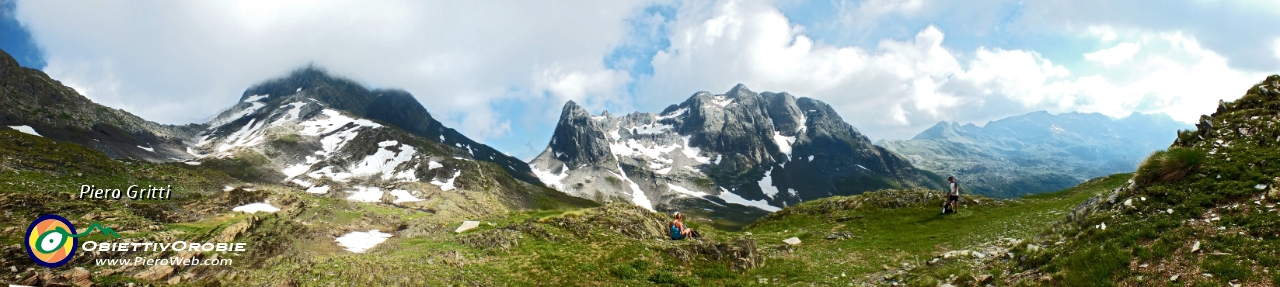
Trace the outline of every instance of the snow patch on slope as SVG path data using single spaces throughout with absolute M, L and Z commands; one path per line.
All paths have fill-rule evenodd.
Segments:
M 396 176 L 396 168 L 412 159 L 416 152 L 412 146 L 406 145 L 400 145 L 397 141 L 391 140 L 379 142 L 379 149 L 372 155 L 367 156 L 361 161 L 353 166 L 351 173 L 355 176 L 362 176 L 381 175 L 382 180 L 389 180 Z M 399 146 L 400 152 L 391 151 L 388 147 Z
M 363 253 L 390 238 L 392 234 L 379 232 L 376 228 L 367 232 L 351 232 L 335 239 L 337 243 L 348 251 L 355 253 Z
M 440 187 L 442 191 L 447 191 L 455 189 L 454 182 L 457 177 L 460 176 L 461 170 L 457 170 L 454 175 L 444 182 L 439 181 L 434 179 L 429 183 Z
M 719 95 L 715 96 L 711 99 L 712 103 L 723 108 L 724 107 L 726 107 L 734 102 L 734 100 L 723 95 Z
M 347 200 L 359 202 L 380 202 L 383 194 L 381 188 L 375 187 L 355 186 L 356 190 L 350 191 L 350 194 L 347 198 Z
M 397 198 L 392 203 L 396 203 L 415 202 L 422 201 L 422 199 L 418 198 L 408 191 L 406 190 L 396 189 L 398 190 L 393 190 L 389 193 Z
M 803 134 L 807 129 L 807 120 L 808 120 L 805 114 L 806 113 L 800 113 L 800 118 L 798 122 L 799 123 L 797 128 L 796 131 L 797 134 Z
M 260 203 L 252 203 L 236 207 L 231 210 L 238 212 L 251 213 L 262 212 L 273 213 L 279 211 L 280 209 L 265 202 Z
M 632 139 L 628 139 L 624 142 L 616 142 L 610 143 L 610 149 L 613 154 L 617 156 L 633 157 L 642 156 L 648 160 L 645 161 L 656 161 L 669 163 L 673 160 L 666 155 L 679 148 L 682 154 L 687 158 L 692 159 L 702 164 L 710 163 L 710 157 L 698 156 L 701 152 L 699 148 L 689 146 L 689 136 L 684 136 L 680 142 L 668 145 L 662 145 L 651 143 L 645 143 Z
M 263 134 L 260 131 L 263 125 L 257 122 L 257 119 L 251 119 L 251 121 L 240 129 L 225 138 L 220 145 L 216 147 L 217 152 L 224 153 L 235 147 L 247 147 L 259 144 L 264 140 Z
M 777 207 L 769 205 L 765 200 L 747 200 L 738 195 L 721 188 L 721 193 L 717 196 L 728 203 L 730 203 L 759 208 L 769 212 L 775 212 L 781 209 Z
M 317 151 L 318 155 L 327 155 L 336 151 L 358 135 L 357 130 L 365 127 L 372 128 L 377 128 L 382 126 L 367 119 L 357 119 L 346 116 L 335 110 L 330 109 L 326 109 L 321 112 L 328 118 L 324 119 L 314 118 L 299 125 L 303 128 L 298 134 L 309 136 L 324 136 L 321 140 L 323 151 Z
M 247 103 L 256 102 L 260 101 L 269 97 L 269 95 L 265 94 L 263 95 L 252 95 L 242 101 Z
M 252 114 L 265 106 L 265 104 L 260 102 L 249 102 L 250 106 L 233 113 L 225 114 L 216 118 L 209 123 L 209 128 L 214 129 L 235 121 Z
M 9 128 L 25 133 L 32 135 L 39 136 L 43 137 L 35 131 L 32 127 L 24 125 L 20 125 L 22 126 L 9 126 Z
M 532 170 L 542 183 L 547 186 L 559 190 L 564 190 L 564 186 L 562 180 L 567 177 L 569 168 L 564 164 L 562 163 L 561 173 L 557 174 L 554 173 L 550 170 L 543 170 L 531 167 Z
M 643 125 L 634 127 L 636 134 L 660 134 L 667 130 L 673 130 L 675 126 L 664 124 L 652 123 L 654 124 Z
M 328 192 L 330 188 L 326 185 L 325 186 L 321 186 L 311 187 L 306 190 L 307 193 L 318 194 L 323 194 Z
M 637 205 L 645 208 L 651 211 L 655 211 L 650 200 L 643 192 L 638 185 L 629 178 L 622 169 L 620 165 L 617 167 L 620 174 L 614 174 L 623 180 L 627 182 L 632 191 L 632 201 Z
M 671 112 L 664 115 L 656 116 L 655 119 L 660 120 L 679 117 L 687 113 L 688 109 L 689 108 L 681 108 L 679 109 Z
M 325 167 L 307 174 L 307 176 L 316 179 L 322 179 L 320 178 L 328 177 L 336 181 L 343 182 L 348 182 L 352 176 L 352 173 L 340 172 L 334 172 L 332 166 L 325 166 Z
M 764 195 L 768 196 L 769 198 L 776 199 L 776 195 L 780 192 L 777 187 L 773 186 L 771 175 L 771 169 L 767 170 L 764 176 L 758 183 L 759 186 Z
M 792 146 L 797 138 L 793 136 L 785 136 L 781 135 L 779 131 L 775 131 L 772 137 L 775 142 L 783 153 L 786 154 L 788 159 L 790 158 L 792 151 Z
M 703 197 L 709 195 L 708 193 L 697 191 L 692 191 L 683 187 L 669 183 L 667 183 L 668 187 L 673 191 L 677 192 L 682 197 Z
M 307 104 L 299 101 L 281 106 L 280 108 L 288 109 L 284 114 L 284 116 L 271 123 L 271 126 L 278 126 L 290 121 L 296 120 L 300 118 L 301 108 Z
M 307 172 L 310 168 L 312 164 L 298 164 L 292 165 L 287 167 L 282 170 L 282 173 L 286 175 L 287 178 L 293 178 L 303 174 Z

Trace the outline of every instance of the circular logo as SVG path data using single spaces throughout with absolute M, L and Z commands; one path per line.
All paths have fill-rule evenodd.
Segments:
M 75 252 L 75 248 L 78 244 L 78 239 L 74 237 L 76 230 L 69 220 L 57 215 L 49 214 L 40 217 L 31 223 L 25 236 L 24 245 L 30 258 L 38 264 L 45 267 L 54 268 L 64 265 L 71 260 Z

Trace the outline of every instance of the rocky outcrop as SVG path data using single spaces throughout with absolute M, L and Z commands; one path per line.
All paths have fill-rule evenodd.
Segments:
M 615 159 L 609 149 L 609 142 L 606 138 L 605 132 L 607 128 L 602 121 L 593 120 L 591 115 L 584 109 L 572 101 L 568 101 L 562 110 L 562 115 L 557 125 L 548 148 L 555 157 L 567 166 L 578 166 L 615 163 Z M 609 114 L 600 116 L 608 118 Z

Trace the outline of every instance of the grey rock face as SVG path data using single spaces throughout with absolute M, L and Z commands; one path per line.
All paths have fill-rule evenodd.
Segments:
M 606 125 L 604 121 L 596 120 L 584 109 L 571 101 L 566 103 L 562 111 L 562 116 L 553 135 L 549 148 L 557 159 L 570 166 L 580 166 L 588 164 L 606 164 L 616 161 L 609 151 L 609 143 L 605 136 Z
M 592 116 L 572 102 L 566 105 L 548 148 L 530 163 L 544 183 L 573 195 L 600 201 L 630 201 L 639 205 L 660 210 L 695 208 L 718 213 L 742 215 L 742 209 L 770 211 L 803 201 L 836 195 L 849 195 L 885 188 L 920 187 L 941 188 L 941 180 L 932 174 L 915 169 L 907 160 L 875 145 L 840 118 L 831 107 L 817 100 L 795 97 L 786 93 L 755 93 L 740 84 L 724 94 L 696 93 L 682 103 L 668 107 L 660 114 L 634 113 L 621 117 L 608 115 Z

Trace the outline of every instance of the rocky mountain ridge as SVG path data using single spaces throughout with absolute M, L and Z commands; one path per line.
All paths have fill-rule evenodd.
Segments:
M 756 93 L 739 84 L 725 94 L 697 93 L 682 103 L 670 106 L 658 114 L 638 112 L 619 117 L 609 114 L 592 115 L 574 102 L 567 102 L 547 149 L 529 163 L 544 183 L 572 195 L 600 201 L 628 201 L 651 209 L 672 210 L 713 210 L 731 212 L 744 210 L 771 211 L 803 201 L 837 195 L 849 195 L 886 188 L 924 187 L 941 188 L 941 179 L 930 173 L 916 169 L 905 159 L 877 146 L 840 118 L 833 108 L 817 100 L 780 93 Z
M 122 110 L 111 108 L 97 104 L 39 70 L 22 67 L 6 52 L 0 50 L 0 129 L 12 128 L 26 130 L 54 140 L 71 142 L 98 150 L 113 158 L 131 158 L 152 161 L 178 161 L 193 158 L 186 153 L 184 139 L 201 129 L 204 125 L 192 124 L 179 126 L 154 123 Z
M 441 200 L 460 196 L 456 193 L 479 191 L 491 197 L 486 209 L 477 213 L 501 212 L 508 206 L 528 205 L 523 195 L 543 192 L 524 163 L 468 138 L 436 121 L 411 95 L 404 91 L 384 89 L 369 90 L 352 81 L 331 76 L 319 68 L 307 67 L 280 78 L 247 89 L 239 102 L 210 121 L 206 129 L 192 136 L 188 152 L 199 159 L 190 164 L 211 164 L 224 169 L 251 169 L 244 180 L 288 183 L 311 193 L 339 197 L 352 201 L 393 203 L 412 206 L 451 204 Z M 484 201 L 472 195 L 469 201 Z

